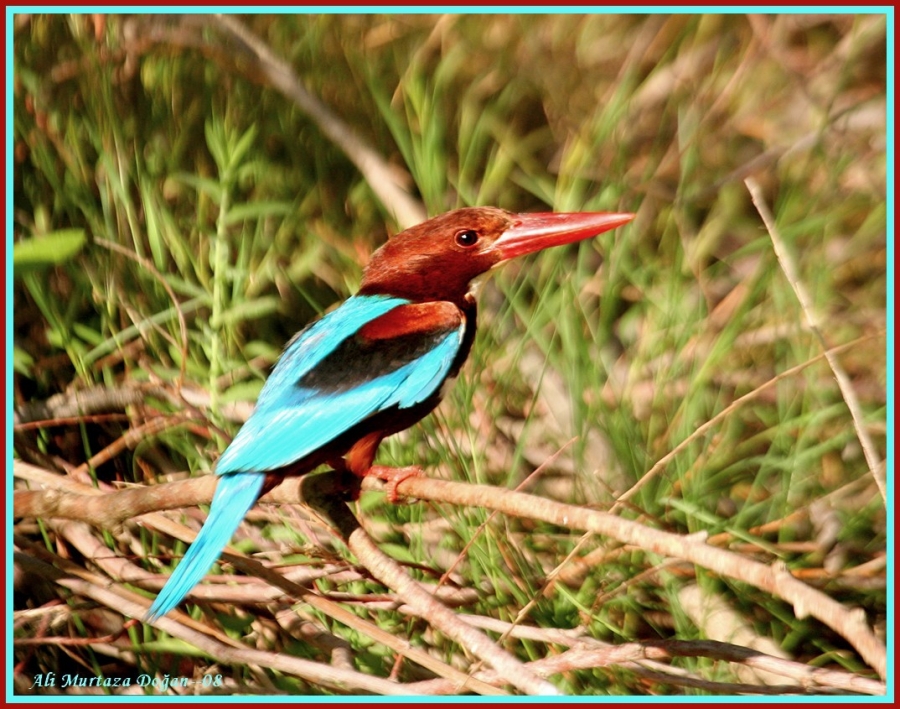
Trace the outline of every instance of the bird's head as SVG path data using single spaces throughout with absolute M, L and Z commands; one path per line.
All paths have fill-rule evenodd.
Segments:
M 517 214 L 491 207 L 458 209 L 431 219 L 396 235 L 374 253 L 364 272 L 360 294 L 389 294 L 417 301 L 447 300 L 462 304 L 474 279 L 506 260 L 550 247 L 586 239 L 625 224 L 635 217 L 631 213 L 535 213 Z

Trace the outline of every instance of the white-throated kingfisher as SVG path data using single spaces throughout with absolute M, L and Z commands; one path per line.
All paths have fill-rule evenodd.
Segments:
M 255 410 L 216 463 L 217 485 L 207 521 L 149 610 L 147 619 L 152 621 L 173 609 L 208 572 L 269 480 L 306 473 L 323 464 L 361 476 L 375 476 L 389 482 L 389 495 L 394 499 L 398 482 L 421 471 L 418 467 L 392 468 L 372 464 L 381 439 L 412 426 L 439 404 L 447 382 L 455 377 L 471 349 L 476 326 L 475 279 L 506 260 L 554 246 L 586 239 L 629 222 L 635 215 L 611 213 L 548 213 L 518 214 L 488 207 L 459 209 L 434 218 L 394 236 L 371 256 L 358 293 L 296 335 L 289 343 L 262 390 Z

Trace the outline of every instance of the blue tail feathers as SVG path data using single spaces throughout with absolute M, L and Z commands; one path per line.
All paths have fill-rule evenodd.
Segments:
M 195 539 L 153 603 L 146 617 L 148 623 L 163 616 L 179 604 L 189 591 L 204 577 L 230 540 L 243 518 L 259 497 L 266 477 L 264 473 L 245 472 L 220 475 L 208 518 Z

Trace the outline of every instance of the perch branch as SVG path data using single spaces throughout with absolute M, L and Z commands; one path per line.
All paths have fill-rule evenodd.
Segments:
M 718 574 L 745 582 L 783 599 L 792 604 L 799 619 L 811 615 L 848 640 L 871 667 L 884 679 L 886 671 L 886 649 L 869 627 L 861 610 L 851 610 L 793 577 L 781 562 L 770 566 L 710 545 L 696 535 L 684 536 L 662 531 L 605 513 L 526 494 L 503 490 L 491 486 L 467 484 L 417 477 L 404 480 L 398 486 L 398 494 L 423 500 L 439 501 L 464 506 L 476 506 L 499 511 L 512 516 L 540 520 L 563 527 L 597 533 L 667 557 L 687 560 Z M 296 501 L 304 498 L 298 487 L 311 475 L 303 478 L 286 480 L 265 496 L 262 501 Z M 16 476 L 27 475 L 34 467 L 15 461 Z M 153 526 L 180 527 L 166 518 L 155 515 Z M 363 483 L 364 489 L 381 489 L 377 481 L 367 478 Z M 133 491 L 106 493 L 94 491 L 90 494 L 104 494 L 104 501 Z M 79 505 L 73 504 L 67 509 L 80 515 L 76 519 L 93 523 L 79 512 Z M 24 493 L 17 491 L 14 497 L 14 512 L 19 515 L 16 499 Z M 140 492 L 166 495 L 149 488 Z M 188 503 L 182 498 L 179 507 Z M 179 533 L 166 532 L 180 538 Z M 59 478 L 46 473 L 47 478 Z
M 550 696 L 560 694 L 554 685 L 538 677 L 516 658 L 495 643 L 482 631 L 468 624 L 415 582 L 399 564 L 380 550 L 346 505 L 331 494 L 322 494 L 317 490 L 313 493 L 315 482 L 325 481 L 326 475 L 308 477 L 307 501 L 335 524 L 351 550 L 374 577 L 392 589 L 408 604 L 414 608 L 436 628 L 453 639 L 474 655 L 494 668 L 502 679 L 527 694 Z

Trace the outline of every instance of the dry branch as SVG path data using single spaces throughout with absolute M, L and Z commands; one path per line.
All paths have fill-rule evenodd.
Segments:
M 372 692 L 385 695 L 409 694 L 400 684 L 366 674 L 293 657 L 284 653 L 259 651 L 230 643 L 222 636 L 215 638 L 203 632 L 167 617 L 159 619 L 156 625 L 173 636 L 193 645 L 218 662 L 237 665 L 257 664 L 303 678 L 311 682 L 345 692 Z M 111 584 L 106 577 L 84 571 L 71 562 L 51 554 L 39 546 L 20 539 L 16 541 L 28 553 L 16 553 L 14 562 L 43 577 L 53 579 L 56 583 L 72 592 L 132 617 L 139 617 L 146 612 L 146 605 L 134 594 L 118 584 Z
M 325 475 L 307 477 L 310 484 L 305 487 L 308 502 L 321 511 L 336 524 L 351 551 L 355 554 L 363 566 L 377 579 L 392 589 L 431 623 L 435 628 L 451 637 L 471 653 L 494 668 L 504 682 L 508 682 L 527 694 L 550 696 L 560 694 L 554 686 L 531 672 L 519 660 L 492 641 L 481 631 L 468 624 L 418 585 L 398 563 L 381 551 L 343 502 L 335 498 L 329 485 L 315 485 L 326 480 Z
M 508 515 L 543 521 L 563 527 L 597 533 L 663 556 L 687 560 L 720 575 L 742 581 L 791 603 L 798 617 L 813 616 L 838 633 L 854 646 L 864 660 L 884 679 L 886 672 L 886 653 L 884 645 L 869 628 L 862 610 L 846 608 L 823 593 L 794 578 L 782 562 L 767 565 L 710 545 L 697 535 L 685 536 L 662 531 L 605 513 L 489 486 L 456 483 L 420 477 L 404 480 L 398 487 L 399 494 L 423 500 L 440 501 L 463 506 L 475 506 L 499 511 Z M 264 497 L 263 501 L 295 502 L 306 498 L 304 487 L 311 475 L 300 479 L 288 479 Z M 141 520 L 182 539 L 178 526 L 156 513 Z M 34 467 L 16 461 L 16 475 L 36 477 Z M 68 503 L 65 508 L 83 521 L 94 523 L 80 512 L 82 505 Z M 129 498 L 133 501 L 135 491 L 104 493 L 95 490 L 92 494 L 103 494 L 106 501 L 130 493 Z M 378 481 L 365 479 L 363 489 L 380 489 Z M 165 493 L 151 488 L 142 492 L 171 500 Z M 108 502 L 121 514 L 129 507 Z M 18 517 L 20 510 L 15 501 L 23 492 L 16 492 L 13 505 Z M 281 577 L 266 569 L 267 574 L 275 577 L 275 586 Z M 44 480 L 50 484 L 55 476 L 46 473 Z M 31 509 L 41 509 L 32 496 Z M 239 558 L 239 563 L 247 564 L 248 560 Z M 188 502 L 182 497 L 179 507 Z M 71 490 L 75 484 L 70 482 L 66 485 Z M 165 489 L 168 485 L 154 486 Z
M 884 645 L 875 635 L 867 623 L 862 609 L 848 609 L 825 594 L 794 578 L 782 562 L 777 562 L 769 566 L 729 551 L 711 546 L 699 535 L 683 536 L 655 529 L 605 513 L 516 492 L 502 491 L 490 486 L 464 484 L 420 478 L 406 480 L 397 487 L 399 494 L 423 500 L 441 501 L 466 506 L 478 506 L 500 511 L 513 516 L 542 521 L 568 528 L 594 532 L 660 555 L 687 560 L 720 575 L 745 582 L 791 603 L 798 618 L 812 616 L 824 623 L 851 643 L 865 660 L 883 679 L 886 675 L 886 653 Z M 364 488 L 380 489 L 377 481 L 366 479 Z

